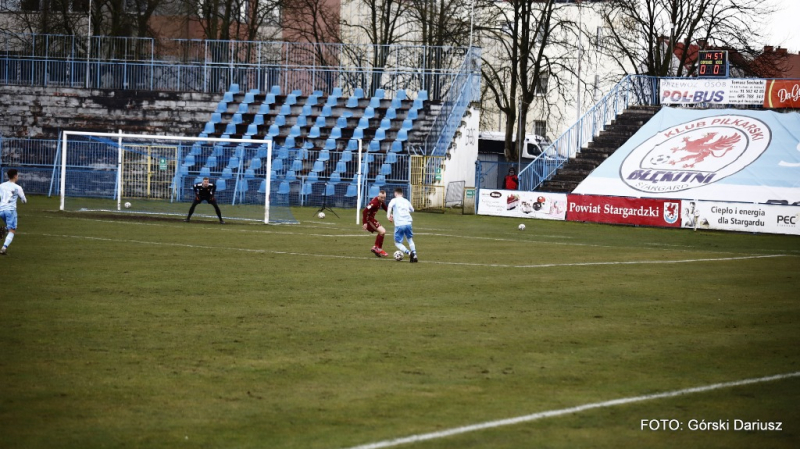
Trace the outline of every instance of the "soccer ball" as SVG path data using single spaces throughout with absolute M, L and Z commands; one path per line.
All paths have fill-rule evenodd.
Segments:
M 128 209 L 131 207 L 131 203 L 129 202 L 125 202 L 124 205 L 125 208 Z
M 520 231 L 524 231 L 526 227 L 524 224 L 520 224 L 518 227 L 518 228 Z
M 318 216 L 319 219 L 324 219 L 325 217 L 325 213 L 323 212 L 319 212 L 317 216 Z
M 404 256 L 403 252 L 398 250 L 394 252 L 394 259 L 397 261 L 402 261 L 404 257 Z

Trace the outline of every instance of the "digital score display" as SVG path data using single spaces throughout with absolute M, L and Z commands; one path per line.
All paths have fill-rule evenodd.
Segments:
M 700 50 L 698 56 L 698 63 L 697 76 L 703 78 L 705 77 L 718 78 L 728 77 L 728 72 L 729 64 L 727 51 L 717 50 Z

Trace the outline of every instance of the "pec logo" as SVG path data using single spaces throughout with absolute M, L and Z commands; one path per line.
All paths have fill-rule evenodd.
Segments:
M 789 226 L 795 226 L 797 223 L 798 216 L 796 215 L 787 216 L 785 215 L 778 215 L 777 218 L 777 223 L 778 225 Z
M 767 124 L 758 119 L 739 115 L 722 115 L 701 118 L 660 131 L 631 151 L 620 167 L 620 178 L 629 186 L 642 192 L 655 193 L 677 192 L 705 186 L 737 173 L 757 160 L 769 146 L 771 139 L 771 131 Z

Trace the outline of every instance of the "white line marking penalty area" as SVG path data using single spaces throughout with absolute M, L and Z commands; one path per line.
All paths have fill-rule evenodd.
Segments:
M 783 257 L 794 257 L 790 255 L 777 254 L 779 255 L 756 255 L 736 257 L 669 260 L 615 261 L 538 264 L 519 265 L 439 261 L 421 261 L 421 263 L 444 265 L 504 268 L 540 268 L 618 265 L 674 264 L 705 262 L 718 262 Z M 41 233 L 29 233 L 29 235 L 40 235 L 48 237 L 81 239 L 88 240 L 138 244 L 156 246 L 165 246 L 191 248 L 236 251 L 255 253 L 290 255 L 308 257 L 363 260 L 377 260 L 373 257 L 366 257 L 286 251 L 271 250 L 252 248 L 238 248 L 167 242 L 158 242 L 73 235 Z M 393 260 L 391 257 L 382 260 Z
M 660 393 L 619 399 L 587 404 L 568 408 L 546 411 L 518 417 L 487 422 L 449 429 L 436 432 L 415 435 L 356 446 L 348 449 L 379 449 L 442 438 L 477 431 L 529 422 L 547 418 L 582 412 L 588 410 L 609 407 L 678 396 L 746 385 L 781 380 L 800 376 L 800 372 L 796 372 L 715 384 Z

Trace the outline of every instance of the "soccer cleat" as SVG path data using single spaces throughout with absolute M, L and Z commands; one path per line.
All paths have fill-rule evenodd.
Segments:
M 377 257 L 382 257 L 380 253 L 380 250 L 376 247 L 378 246 L 374 246 L 371 248 L 371 252 L 373 252 L 376 256 Z
M 182 221 L 189 223 L 187 222 L 190 222 L 190 219 L 187 218 Z
M 379 257 L 387 257 L 390 255 L 382 249 L 380 248 L 378 248 L 378 251 Z
M 415 251 L 413 251 L 411 252 L 410 263 L 417 263 L 418 261 L 418 259 Z
M 0 255 L 6 255 L 7 253 L 7 248 L 6 246 L 2 246 L 4 247 L 0 248 Z
M 224 220 L 220 220 L 219 223 L 220 224 L 225 224 L 225 221 Z

